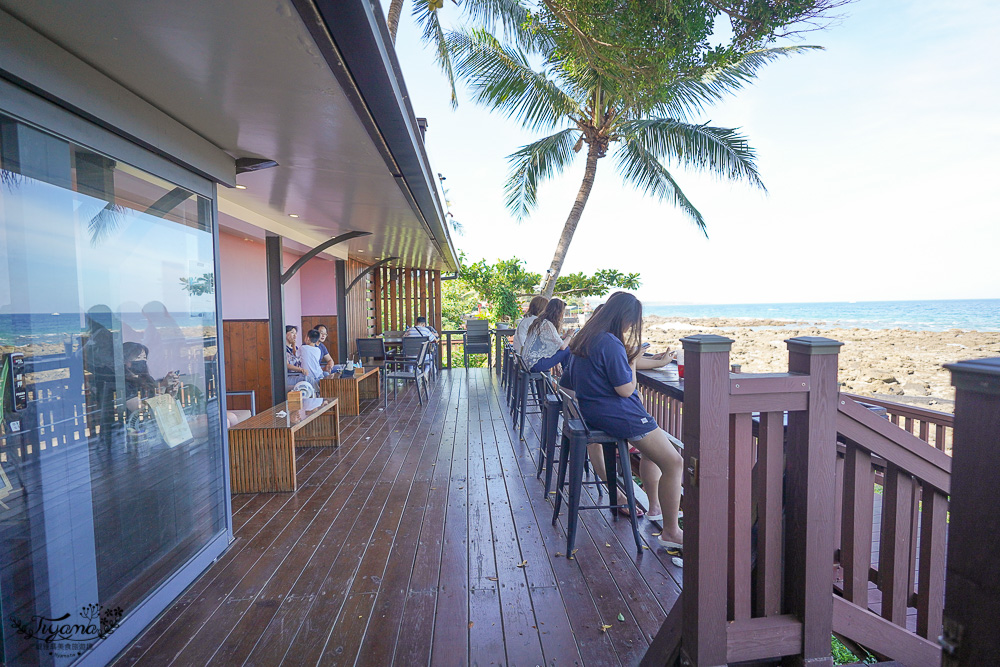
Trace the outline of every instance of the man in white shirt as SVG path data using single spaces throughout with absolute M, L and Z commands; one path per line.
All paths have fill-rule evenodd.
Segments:
M 320 333 L 315 329 L 311 329 L 306 336 L 307 340 L 303 345 L 300 352 L 303 369 L 306 372 L 308 381 L 315 383 L 326 375 L 321 366 L 321 360 L 322 352 L 319 346 L 320 338 Z

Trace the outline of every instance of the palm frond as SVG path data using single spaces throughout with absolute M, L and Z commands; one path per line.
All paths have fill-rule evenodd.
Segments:
M 505 46 L 484 30 L 477 29 L 468 32 L 448 31 L 447 44 L 453 55 L 458 76 L 467 82 L 473 90 L 477 101 L 521 122 L 524 127 L 532 130 L 555 127 L 568 117 L 579 113 L 579 104 L 553 80 L 544 74 L 533 70 L 525 54 L 519 49 Z
M 538 20 L 537 14 L 533 14 L 525 4 L 519 0 L 462 0 L 461 5 L 463 12 L 470 18 L 472 23 L 481 27 L 491 34 L 497 34 L 497 28 L 502 29 L 504 37 L 518 48 L 529 53 L 546 53 L 552 51 L 555 46 L 550 34 Z
M 704 124 L 691 124 L 671 119 L 641 119 L 622 123 L 616 130 L 625 140 L 646 151 L 658 160 L 664 160 L 684 167 L 713 173 L 732 180 L 744 180 L 754 186 L 766 191 L 756 165 L 756 152 L 748 144 L 747 139 L 735 129 L 715 127 Z
M 522 147 L 508 158 L 511 165 L 511 170 L 505 185 L 505 202 L 508 209 L 519 219 L 526 217 L 537 205 L 537 189 L 540 181 L 562 171 L 575 157 L 574 145 L 577 141 L 579 131 L 571 128 L 557 133 Z
M 129 208 L 109 202 L 88 222 L 88 229 L 92 246 L 96 247 L 103 241 L 109 238 L 124 224 L 129 213 Z
M 450 51 L 447 43 L 446 36 L 439 19 L 438 10 L 432 9 L 430 3 L 425 0 L 413 0 L 412 15 L 422 30 L 422 40 L 426 43 L 434 46 L 436 61 L 446 76 L 450 87 L 450 104 L 454 110 L 458 105 L 458 99 L 456 87 L 456 80 Z
M 772 61 L 807 51 L 824 49 L 819 46 L 799 45 L 756 50 L 731 63 L 711 68 L 699 76 L 690 78 L 681 78 L 673 82 L 667 87 L 665 100 L 658 109 L 663 115 L 685 118 L 702 111 L 707 107 L 736 92 L 756 78 L 758 71 Z
M 645 193 L 671 203 L 678 208 L 707 236 L 707 227 L 702 215 L 684 194 L 670 173 L 656 158 L 653 154 L 633 140 L 626 140 L 617 148 L 616 155 L 619 169 L 623 177 Z

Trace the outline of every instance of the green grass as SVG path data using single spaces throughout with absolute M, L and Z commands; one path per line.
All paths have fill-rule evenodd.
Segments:
M 869 664 L 875 664 L 876 660 L 874 656 L 866 652 L 865 658 L 859 658 L 849 649 L 835 636 L 831 636 L 831 654 L 834 660 L 834 665 L 846 665 L 858 663 Z

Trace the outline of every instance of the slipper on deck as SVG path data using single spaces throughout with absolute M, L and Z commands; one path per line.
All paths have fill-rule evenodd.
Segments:
M 629 516 L 629 511 L 627 507 L 618 507 L 617 511 L 619 515 L 628 518 Z M 646 514 L 641 508 L 637 507 L 636 510 L 637 514 L 637 518 L 641 518 Z
M 668 549 L 680 550 L 683 549 L 683 544 L 664 539 L 657 535 L 657 540 L 660 545 Z

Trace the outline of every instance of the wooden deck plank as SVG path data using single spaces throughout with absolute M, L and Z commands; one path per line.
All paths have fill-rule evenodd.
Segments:
M 458 417 L 451 470 L 447 483 L 448 492 L 440 575 L 434 625 L 431 659 L 461 665 L 468 665 L 469 647 L 468 608 L 469 604 L 468 521 L 468 497 L 466 487 L 468 479 L 468 453 L 469 407 L 468 384 L 464 381 L 467 376 L 464 372 L 456 375 L 461 376 L 458 395 L 455 405 Z
M 431 627 L 425 632 L 401 632 L 392 664 L 405 665 L 428 664 L 431 655 L 432 631 L 440 578 L 440 567 L 444 542 L 443 536 L 447 506 L 448 482 L 450 478 L 458 418 L 457 411 L 451 409 L 452 399 L 459 390 L 458 383 L 451 382 L 452 374 L 441 374 L 447 388 L 448 401 L 444 410 L 445 420 L 441 431 L 436 458 L 431 466 L 427 504 L 402 613 L 401 628 Z
M 297 543 L 301 541 L 317 512 L 329 501 L 331 492 L 341 480 L 331 473 L 304 502 L 289 501 L 289 505 L 300 505 L 292 509 L 283 509 L 282 512 L 295 512 L 288 520 L 283 531 L 257 560 L 229 593 L 223 603 L 203 626 L 184 650 L 177 654 L 176 661 L 180 664 L 208 664 L 220 650 L 236 653 L 241 649 L 238 636 L 231 645 L 226 640 L 248 611 L 253 609 L 249 622 L 240 628 L 252 627 L 255 620 L 266 621 L 264 617 L 270 612 L 271 618 L 280 605 L 281 598 L 275 593 L 267 598 L 263 596 L 264 588 L 274 577 L 276 573 L 283 572 L 282 565 Z M 387 427 L 391 423 L 386 421 L 377 438 L 384 438 L 387 447 L 392 443 Z M 389 469 L 392 458 L 391 452 L 385 467 Z M 293 494 L 300 498 L 305 497 L 299 494 Z M 279 582 L 284 583 L 284 576 Z
M 312 450 L 296 456 L 301 488 L 293 494 L 244 494 L 233 502 L 237 541 L 119 659 L 117 664 L 399 664 L 465 664 L 628 665 L 637 663 L 678 591 L 680 575 L 655 547 L 636 554 L 628 521 L 609 521 L 608 512 L 582 512 L 577 558 L 565 559 L 565 525 L 551 525 L 551 504 L 535 474 L 539 426 L 536 414 L 527 419 L 524 442 L 512 425 L 498 378 L 486 369 L 454 369 L 432 383 L 430 403 L 420 406 L 411 387 L 384 411 L 370 401 L 359 416 L 344 417 L 340 450 Z M 655 527 L 643 521 L 641 532 L 650 547 Z

